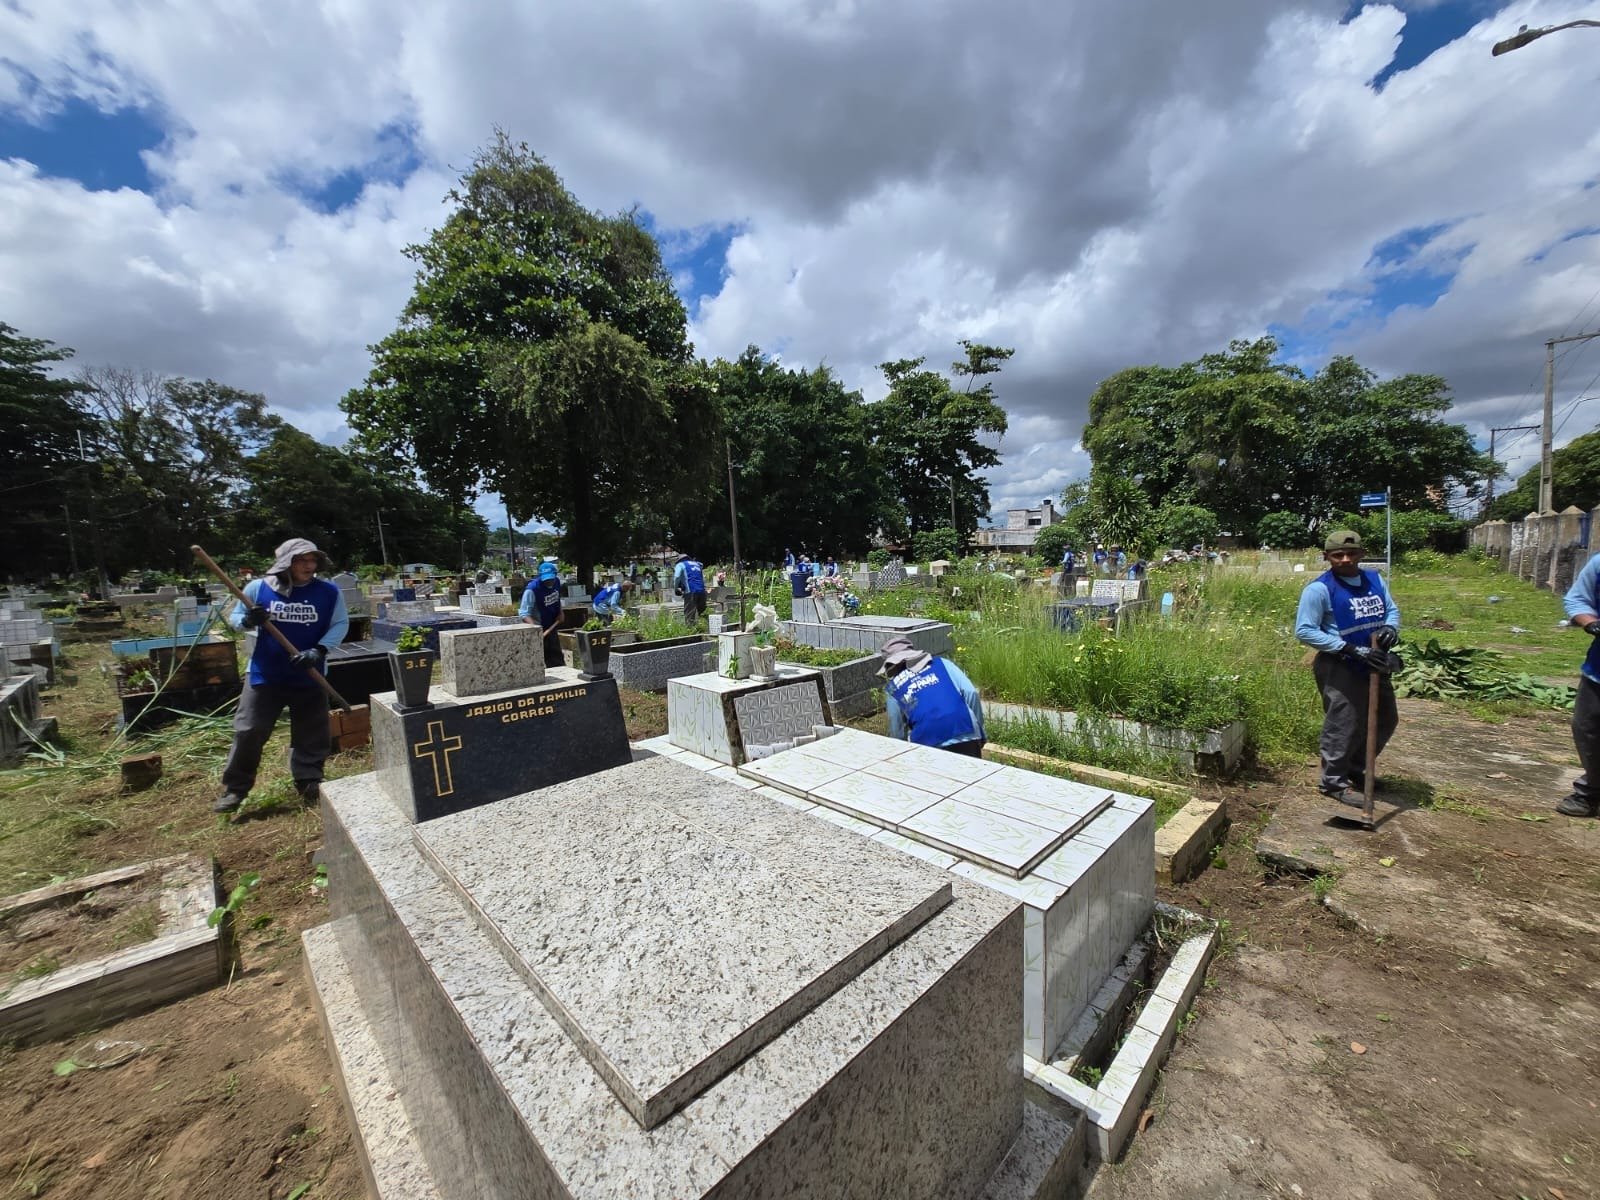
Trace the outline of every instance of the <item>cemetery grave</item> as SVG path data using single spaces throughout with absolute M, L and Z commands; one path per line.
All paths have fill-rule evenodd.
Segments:
M 1504 729 L 1468 721 L 1459 709 L 1403 702 L 1402 732 L 1391 754 L 1400 775 L 1425 773 L 1438 803 L 1409 807 L 1425 791 L 1416 779 L 1402 779 L 1401 809 L 1365 852 L 1346 856 L 1322 885 L 1262 875 L 1252 849 L 1254 833 L 1274 808 L 1313 807 L 1302 763 L 1277 757 L 1246 759 L 1241 783 L 1190 782 L 1208 801 L 1230 808 L 1234 831 L 1197 878 L 1158 894 L 1233 924 L 1217 951 L 1196 933 L 1183 912 L 1152 904 L 1144 935 L 1135 938 L 1100 981 L 1059 1043 L 1043 1058 L 1026 1055 L 1020 1132 L 990 1181 L 990 1195 L 1005 1176 L 1030 1169 L 1038 1181 L 1053 1163 L 1113 1155 L 1130 1128 L 1138 1127 L 1137 1150 L 1114 1172 L 1099 1172 L 1095 1193 L 1114 1197 L 1170 1194 L 1183 1178 L 1217 1193 L 1229 1178 L 1259 1177 L 1284 1191 L 1292 1181 L 1341 1178 L 1354 1162 L 1370 1181 L 1400 1195 L 1426 1186 L 1423 1174 L 1465 1190 L 1481 1179 L 1498 1194 L 1538 1194 L 1547 1184 L 1579 1196 L 1586 1162 L 1569 1090 L 1593 1089 L 1594 1069 L 1562 1048 L 1580 1046 L 1584 1035 L 1562 998 L 1593 964 L 1582 943 L 1561 939 L 1549 913 L 1552 903 L 1580 912 L 1582 873 L 1594 863 L 1583 823 L 1515 819 L 1559 786 L 1560 760 L 1571 754 L 1558 729 L 1549 737 L 1532 732 L 1540 717 L 1509 715 Z M 813 720 L 814 712 L 757 711 L 769 689 L 751 689 L 733 697 L 733 733 L 747 752 L 759 744 L 771 751 L 734 767 L 673 744 L 671 732 L 650 748 L 680 767 L 696 767 L 704 779 L 734 792 L 707 792 L 705 804 L 690 815 L 667 810 L 696 829 L 713 814 L 759 797 L 821 828 L 894 849 L 951 879 L 952 900 L 870 964 L 841 948 L 839 957 L 862 972 L 760 1045 L 737 1030 L 729 1037 L 751 1053 L 650 1130 L 644 1130 L 629 1105 L 653 1119 L 681 1097 L 680 1079 L 707 1080 L 723 1055 L 718 1047 L 701 1046 L 695 1061 L 667 1062 L 656 1075 L 636 1066 L 655 1062 L 636 1056 L 637 1046 L 609 1039 L 635 1030 L 606 1018 L 618 996 L 550 990 L 539 970 L 539 939 L 560 933 L 559 927 L 500 921 L 485 907 L 471 908 L 480 892 L 516 909 L 520 892 L 501 883 L 507 871 L 502 832 L 490 815 L 504 804 L 533 801 L 563 784 L 412 825 L 381 789 L 370 808 L 392 824 L 366 842 L 411 849 L 401 890 L 421 881 L 433 899 L 385 893 L 386 919 L 429 923 L 438 912 L 456 913 L 438 938 L 412 952 L 394 926 L 370 944 L 383 950 L 360 964 L 343 951 L 344 925 L 307 939 L 306 960 L 321 984 L 336 1064 L 335 1081 L 367 1079 L 398 1057 L 382 1048 L 378 1024 L 368 1017 L 357 977 L 363 969 L 391 973 L 378 988 L 408 1019 L 416 1014 L 418 1028 L 397 1054 L 410 1071 L 430 1079 L 420 1097 L 397 1086 L 352 1089 L 350 1105 L 392 1194 L 446 1194 L 419 1144 L 415 1114 L 438 1123 L 432 1138 L 462 1140 L 442 1150 L 444 1161 L 486 1177 L 505 1178 L 506 1161 L 528 1161 L 525 1128 L 540 1137 L 565 1121 L 564 1129 L 636 1128 L 655 1148 L 663 1132 L 690 1118 L 710 1137 L 722 1134 L 699 1118 L 707 1105 L 742 1074 L 760 1070 L 776 1051 L 916 942 L 961 903 L 960 886 L 974 884 L 952 868 L 963 864 L 989 874 L 979 886 L 995 895 L 1037 883 L 1048 863 L 1071 850 L 1117 802 L 1113 801 L 1026 871 L 1028 860 L 978 862 L 961 859 L 945 830 L 913 828 L 914 812 L 868 807 L 897 790 L 859 782 L 863 776 L 937 794 L 908 769 L 909 784 L 872 773 L 870 762 L 825 782 L 828 752 L 844 757 L 858 732 Z M 61 1194 L 138 1193 L 141 1178 L 132 1172 L 155 1153 L 171 1179 L 202 1187 L 205 1167 L 186 1165 L 176 1151 L 186 1143 L 205 1147 L 205 1159 L 232 1156 L 252 1181 L 272 1177 L 273 1195 L 322 1178 L 306 1196 L 358 1194 L 357 1151 L 333 1098 L 317 1091 L 330 1080 L 320 1040 L 304 1029 L 309 993 L 299 976 L 299 958 L 281 953 L 285 938 L 330 912 L 307 879 L 306 850 L 329 839 L 317 828 L 334 824 L 333 811 L 279 814 L 207 836 L 222 839 L 225 879 L 271 863 L 280 890 L 271 904 L 280 931 L 277 950 L 269 950 L 272 926 L 252 935 L 245 963 L 254 969 L 235 983 L 225 1004 L 216 991 L 122 1024 L 142 1041 L 141 1020 L 184 1051 L 161 1061 L 159 1074 L 130 1075 L 140 1064 L 63 1081 L 51 1076 L 51 1065 L 69 1052 L 70 1043 L 19 1049 L 1 1061 L 20 1086 L 0 1101 L 0 1117 L 15 1134 L 0 1156 L 0 1173 L 15 1175 L 30 1154 L 49 1165 Z M 202 815 L 206 789 L 191 770 L 186 782 L 179 757 L 167 756 L 178 763 L 151 793 L 96 809 L 118 826 L 60 843 L 103 862 L 160 837 L 191 836 L 211 823 Z M 1245 645 L 1274 654 L 1283 596 L 1212 593 L 1210 606 L 1179 607 L 1199 636 L 1213 636 L 1222 655 L 1239 655 Z M 623 767 L 571 780 L 561 804 L 571 804 L 572 824 L 562 836 L 592 849 L 580 835 L 610 813 L 595 795 L 645 796 L 656 809 L 673 789 L 654 779 L 641 788 Z M 1482 637 L 1470 623 L 1494 615 L 1478 593 L 1500 589 L 1498 582 L 1471 579 L 1444 600 L 1427 600 L 1459 628 L 1458 638 Z M 1018 598 L 1009 610 L 981 603 L 979 619 L 950 621 L 954 655 L 962 663 L 987 624 L 1014 627 L 1031 602 Z M 1298 695 L 1275 716 L 1259 697 L 1246 706 L 1252 744 L 1272 750 L 1311 697 Z M 391 965 L 390 949 L 427 957 L 435 992 L 445 991 L 454 1010 L 412 1006 L 412 992 L 393 989 L 394 980 L 418 978 L 413 967 Z M 543 1076 L 590 1080 L 577 1121 L 544 1107 L 529 1080 Z M 1031 973 L 1021 958 L 1019 1038 L 1031 1011 L 1029 981 L 1038 984 L 1042 1005 L 1078 983 L 1074 971 L 1051 972 L 1048 954 L 1041 972 Z M 21 878 L 23 869 L 57 870 L 59 850 L 28 857 L 29 832 L 0 843 L 0 864 Z M 1499 1102 L 1475 1097 L 1484 1080 L 1518 1109 L 1548 1113 L 1540 1129 L 1516 1132 L 1511 1150 Z M 801 780 L 804 796 L 747 774 L 803 756 L 816 761 Z M 1505 1028 L 1486 1014 L 1507 993 L 1521 996 L 1541 1034 Z M 222 1129 L 168 1100 L 178 1093 L 206 1095 L 206 1084 L 191 1074 L 203 1062 L 211 1071 L 211 1122 L 236 1113 Z M 1198 994 L 1203 1019 L 1175 1035 L 1171 1027 L 1193 1002 L 1207 958 L 1215 951 L 1217 988 Z M 1108 914 L 1113 909 L 1095 897 L 1094 873 L 1104 866 L 1089 866 L 1055 903 L 1070 906 L 1074 896 Z M 515 1110 L 467 1115 L 452 1108 L 456 1094 L 500 1096 Z M 1023 950 L 1036 928 L 1048 939 L 1053 909 L 1021 900 Z M 1509 759 L 1468 759 L 1467 750 L 1480 747 L 1484 754 L 1549 757 L 1549 777 L 1527 775 Z M 428 857 L 418 832 L 458 817 L 470 817 Z M 92 1127 L 112 1153 L 106 1167 L 84 1167 L 83 1138 Z M 1406 939 L 1403 958 L 1341 921 L 1355 921 Z M 1169 1051 L 1180 1068 L 1166 1073 L 1160 1101 L 1144 1101 L 1155 1068 Z M 495 1032 L 495 1021 L 517 993 L 525 997 L 513 1032 Z M 753 1161 L 721 1185 L 727 1189 L 772 1177 Z M 284 1143 L 276 1134 L 297 1123 L 309 1129 L 317 1165 L 296 1138 Z M 1550 660 L 1571 667 L 1571 636 L 1549 643 Z M 13 834 L 34 818 L 0 810 L 0 833 Z M 780 1026 L 804 988 L 770 1000 Z M 1457 741 L 1420 750 L 1417 735 L 1441 736 L 1459 725 Z M 571 874 L 604 877 L 606 860 L 599 852 Z M 856 1084 L 857 1075 L 846 1069 L 822 1089 L 833 1094 Z M 605 825 L 608 845 L 633 845 L 631 830 Z M 155 832 L 173 821 L 172 797 L 197 811 L 180 816 L 171 836 Z M 1229 590 L 1240 580 L 1291 589 L 1297 586 L 1230 571 Z M 823 1111 L 802 1108 L 767 1141 L 782 1142 L 782 1130 Z M 436 1030 L 465 1027 L 472 1041 L 434 1039 Z M 583 1140 L 552 1134 L 552 1144 L 581 1155 Z M 237 1098 L 221 1098 L 224 1081 L 235 1074 L 243 1081 Z M 1405 1064 L 1427 1062 L 1440 1082 L 1432 1085 Z M 365 762 L 360 752 L 341 758 L 335 773 L 345 773 Z M 548 1014 L 572 1000 L 572 1029 Z M 475 848 L 481 844 L 494 868 L 475 873 Z M 614 1181 L 590 1174 L 584 1181 L 608 1195 Z M 1023 632 L 1027 640 L 1048 636 L 1043 618 Z M 288 1079 L 299 1095 L 272 1090 L 268 1078 Z M 236 1004 L 254 1004 L 248 1026 L 236 1021 Z M 45 688 L 44 709 L 54 714 L 60 692 Z M 71 669 L 87 683 L 98 673 L 75 661 Z M 1469 1143 L 1477 1150 L 1471 1158 L 1450 1149 L 1451 1142 Z M 1510 925 L 1493 916 L 1497 903 L 1516 915 Z M 613 1078 L 596 1066 L 596 1060 L 620 1063 Z M 653 1152 L 645 1170 L 671 1171 Z M 1444 1089 L 1467 1100 L 1446 1106 L 1439 1096 Z M 1339 836 L 1312 821 L 1316 840 Z M 1303 680 L 1285 667 L 1289 695 Z M 1228 617 L 1217 627 L 1220 595 L 1228 601 Z M 511 1134 L 478 1137 L 471 1124 Z M 1099 790 L 1113 796 L 1138 790 L 1114 785 Z M 277 1096 L 287 1108 L 262 1109 L 268 1096 Z M 568 878 L 567 871 L 547 865 L 544 876 Z M 1449 1025 L 1455 1034 L 1440 1032 L 1423 1014 Z M 481 1071 L 509 1070 L 497 1084 Z M 245 1028 L 256 1043 L 241 1056 Z M 1369 1048 L 1360 1057 L 1347 1047 L 1354 1040 Z M 654 877 L 639 884 L 662 896 Z M 421 1020 L 424 1013 L 441 1016 L 442 1026 Z M 1386 854 L 1398 865 L 1382 868 L 1376 860 Z M 131 1127 L 144 1130 L 137 1144 L 129 1139 Z M 286 844 L 278 839 L 297 829 L 301 834 Z M 619 1124 L 591 1118 L 611 1112 Z M 771 740 L 746 745 L 745 734 Z M 1329 1114 L 1326 1122 L 1312 1121 L 1311 1112 Z M 1546 1064 L 1531 1073 L 1518 1064 Z M 436 686 L 435 703 L 450 699 Z M 702 639 L 703 657 L 716 648 Z M 699 674 L 714 665 L 701 657 Z M 967 782 L 970 790 L 994 775 Z M 1534 879 L 1530 863 L 1545 864 Z M 1514 780 L 1494 782 L 1509 769 Z M 1528 1165 L 1535 1153 L 1546 1166 Z M 916 840 L 920 832 L 942 843 Z

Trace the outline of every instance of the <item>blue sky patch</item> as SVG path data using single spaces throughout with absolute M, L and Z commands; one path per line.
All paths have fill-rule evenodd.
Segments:
M 642 227 L 655 236 L 660 245 L 665 265 L 674 278 L 681 298 L 691 316 L 695 314 L 702 299 L 719 293 L 727 271 L 727 253 L 732 241 L 742 230 L 742 225 L 730 224 L 689 229 L 674 229 L 661 226 L 651 212 L 641 208 L 637 214 Z
M 334 214 L 356 203 L 366 186 L 372 183 L 401 184 L 423 164 L 416 147 L 414 126 L 408 123 L 391 122 L 380 129 L 376 139 L 377 151 L 372 160 L 357 167 L 352 167 L 312 183 L 303 177 L 286 179 L 281 182 L 319 212 Z
M 76 181 L 89 190 L 104 191 L 128 188 L 151 193 L 156 185 L 139 155 L 160 145 L 167 133 L 145 110 L 126 108 L 108 113 L 81 99 L 70 99 L 38 125 L 12 113 L 0 113 L 0 158 L 19 158 L 32 162 L 42 175 Z
M 1435 51 L 1465 34 L 1496 7 L 1482 0 L 1445 0 L 1431 6 L 1412 9 L 1400 4 L 1406 11 L 1400 43 L 1391 62 L 1370 81 L 1372 87 L 1380 92 L 1393 75 L 1419 65 Z M 1344 21 L 1348 22 L 1358 15 L 1367 4 L 1355 1 L 1346 10 Z

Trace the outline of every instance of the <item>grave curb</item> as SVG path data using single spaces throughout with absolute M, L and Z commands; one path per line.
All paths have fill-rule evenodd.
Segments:
M 1229 822 L 1223 805 L 1218 801 L 1190 800 L 1164 824 L 1155 829 L 1156 878 L 1158 883 L 1168 885 L 1181 884 L 1199 873 L 1208 865 L 1212 848 L 1220 843 Z
M 1195 914 L 1157 901 L 1156 914 L 1202 924 L 1207 930 L 1184 941 L 1145 999 L 1138 1019 L 1096 1087 L 1091 1087 L 1059 1068 L 1024 1055 L 1024 1077 L 1048 1095 L 1084 1113 L 1089 1121 L 1089 1143 L 1092 1156 L 1100 1162 L 1114 1162 L 1125 1149 L 1159 1069 L 1173 1043 L 1179 1023 L 1191 1006 L 1217 945 L 1217 924 Z

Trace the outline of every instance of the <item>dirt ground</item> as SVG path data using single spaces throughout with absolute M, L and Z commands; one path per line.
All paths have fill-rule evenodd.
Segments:
M 1480 1195 L 1564 1199 L 1600 1195 L 1600 917 L 1600 823 L 1546 816 L 1573 764 L 1560 717 L 1481 725 L 1434 704 L 1403 701 L 1402 731 L 1381 765 L 1392 786 L 1376 833 L 1331 824 L 1311 790 L 1312 766 L 1208 790 L 1227 802 L 1233 828 L 1213 868 L 1165 898 L 1225 921 L 1225 947 L 1152 1100 L 1153 1119 L 1122 1162 L 1098 1172 L 1095 1197 L 1387 1197 Z M 263 878 L 238 915 L 239 969 L 228 985 L 97 1032 L 96 1037 L 139 1042 L 144 1050 L 123 1066 L 54 1073 L 85 1039 L 0 1051 L 0 1197 L 355 1199 L 365 1187 L 303 972 L 297 934 L 327 917 L 310 859 L 321 837 L 319 813 L 287 802 L 237 826 L 214 820 L 202 804 L 215 782 L 200 767 L 114 809 L 113 824 L 86 823 L 72 842 L 74 861 L 107 866 L 191 849 L 216 856 L 227 888 L 252 869 Z M 1268 875 L 1254 855 L 1254 839 L 1274 813 L 1333 857 L 1321 879 Z M 633 737 L 663 731 L 663 705 L 635 699 L 627 716 Z M 367 768 L 360 752 L 335 759 L 335 775 Z
M 1100 1170 L 1090 1192 L 1098 1200 L 1138 1197 L 1567 1197 L 1600 1196 L 1600 826 L 1550 813 L 1576 768 L 1560 717 L 1483 725 L 1430 702 L 1403 701 L 1401 730 L 1380 762 L 1379 827 L 1370 833 L 1335 818 L 1312 790 L 1316 768 L 1213 792 L 1226 800 L 1233 826 L 1214 867 L 1186 886 L 1163 890 L 1167 899 L 1226 921 L 1223 950 L 1151 1101 L 1153 1120 L 1120 1163 Z M 1257 838 L 1275 812 L 1274 827 L 1332 862 L 1316 879 L 1267 873 L 1253 852 Z

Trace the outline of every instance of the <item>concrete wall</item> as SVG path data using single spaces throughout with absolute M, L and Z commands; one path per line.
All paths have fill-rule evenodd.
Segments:
M 1600 507 L 1590 515 L 1586 537 L 1583 511 L 1573 506 L 1562 512 L 1531 513 L 1517 522 L 1491 521 L 1475 526 L 1469 537 L 1470 544 L 1481 549 L 1508 573 L 1547 589 L 1564 592 L 1589 558 L 1600 551 Z

